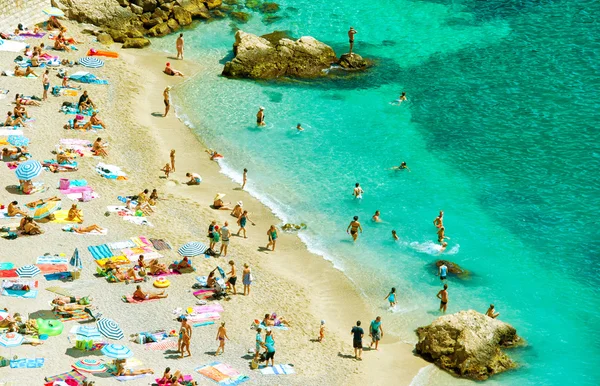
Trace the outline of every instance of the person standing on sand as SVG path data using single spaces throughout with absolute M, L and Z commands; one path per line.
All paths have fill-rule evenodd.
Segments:
M 264 107 L 260 106 L 259 110 L 256 115 L 257 123 L 258 126 L 264 126 L 266 125 L 265 120 Z
M 354 35 L 358 32 L 351 26 L 348 32 L 348 35 L 350 47 L 349 54 L 352 55 L 352 53 L 354 42 Z
M 184 58 L 184 52 L 183 54 L 184 48 L 184 42 L 183 33 L 180 33 L 180 34 L 176 41 L 177 57 L 177 59 L 179 59 L 183 60 Z
M 230 259 L 229 264 L 232 270 L 228 273 L 229 277 L 227 281 L 226 286 L 231 288 L 233 294 L 236 295 L 237 293 L 235 285 L 236 285 L 237 277 L 235 263 L 232 259 L 231 261 Z
M 48 92 L 49 86 L 50 88 L 49 75 L 49 71 L 48 69 L 43 73 L 42 77 L 43 91 L 43 96 L 42 100 L 45 101 L 47 100 Z
M 220 341 L 219 342 L 219 346 L 215 352 L 215 356 L 219 355 L 219 352 L 224 353 L 225 342 L 225 338 L 229 340 L 225 326 L 226 322 L 222 322 L 221 325 L 218 330 L 216 340 Z
M 188 322 L 186 317 L 182 316 L 178 342 L 178 352 L 182 352 L 183 335 L 184 331 L 188 331 L 186 332 L 191 340 L 192 332 L 192 328 L 190 324 Z
M 359 183 L 357 183 L 356 182 L 355 187 L 353 190 L 353 195 L 355 198 L 356 199 L 361 199 L 363 198 L 362 195 L 364 192 L 365 191 L 361 188 Z
M 271 366 L 274 366 L 274 358 L 276 350 L 275 349 L 275 342 L 273 334 L 271 328 L 267 327 L 266 329 L 266 333 L 264 345 L 267 351 L 266 352 L 266 364 L 268 367 L 268 363 L 270 359 L 271 361 Z
M 219 254 L 226 258 L 227 255 L 227 250 L 231 233 L 228 228 L 228 223 L 226 220 L 220 232 L 222 242 Z
M 448 293 L 447 288 L 448 290 L 448 284 L 444 284 L 443 290 L 440 290 L 436 296 L 440 299 L 440 309 L 438 309 L 444 313 L 445 313 L 447 309 L 448 297 Z
M 245 168 L 244 167 L 243 174 L 243 181 L 241 189 L 244 190 L 245 186 L 247 182 L 247 174 L 248 170 Z
M 324 339 L 325 335 L 325 321 L 323 320 L 321 320 L 320 328 L 319 332 L 319 336 L 317 339 L 317 340 L 320 344 Z
M 353 335 L 353 345 L 355 357 L 355 359 L 360 360 L 362 360 L 362 352 L 363 348 L 362 341 L 364 334 L 364 330 L 360 327 L 361 325 L 361 321 L 357 321 L 355 326 L 351 329 L 351 335 Z
M 378 344 L 384 334 L 382 327 L 381 318 L 380 316 L 377 316 L 376 319 L 371 322 L 369 330 L 370 330 L 370 335 L 372 339 L 370 346 L 371 349 L 374 343 L 375 345 L 375 350 L 378 350 Z
M 169 111 L 170 107 L 170 92 L 171 86 L 167 86 L 164 90 L 163 93 L 165 108 L 165 112 L 163 116 L 164 117 L 166 117 Z
M 278 236 L 276 227 L 272 224 L 267 232 L 269 242 L 266 246 L 267 250 L 271 244 L 272 246 L 272 251 L 275 251 L 276 244 L 276 240 Z
M 256 330 L 255 345 L 256 343 L 255 349 L 254 362 L 258 363 L 258 362 L 260 355 L 260 351 L 264 346 L 264 342 L 261 335 L 262 330 L 259 326 Z
M 447 272 L 448 268 L 443 262 L 441 266 L 439 266 L 438 273 L 439 276 L 442 281 L 447 279 Z
M 354 242 L 355 241 L 356 241 L 358 237 L 358 230 L 360 230 L 361 234 L 363 231 L 361 225 L 358 221 L 359 216 L 354 216 L 347 229 L 347 233 L 349 233 L 352 237 Z
M 252 278 L 251 269 L 250 269 L 248 264 L 246 262 L 244 265 L 243 275 L 244 295 L 245 296 L 250 295 L 250 287 L 252 283 Z
M 173 149 L 170 151 L 170 155 L 171 171 L 174 172 L 175 172 L 175 149 Z
M 439 228 L 443 227 L 443 216 L 444 212 L 442 211 L 440 211 L 439 214 L 433 221 L 434 227 L 435 225 L 438 229 Z

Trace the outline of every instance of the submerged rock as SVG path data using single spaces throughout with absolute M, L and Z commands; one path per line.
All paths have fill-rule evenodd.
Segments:
M 514 368 L 516 365 L 500 348 L 513 347 L 521 343 L 521 339 L 517 334 L 515 328 L 508 324 L 486 316 L 473 310 L 467 310 L 455 314 L 441 316 L 428 326 L 417 328 L 418 342 L 416 346 L 416 353 L 425 359 L 436 364 L 437 366 L 458 376 L 479 380 L 484 380 L 495 374 Z
M 234 50 L 235 58 L 231 61 L 226 63 L 223 72 L 223 76 L 244 78 L 263 79 L 271 79 L 285 76 L 301 78 L 312 78 L 325 75 L 324 70 L 329 68 L 337 59 L 332 48 L 312 37 L 303 37 L 295 41 L 287 38 L 282 38 L 274 44 L 267 39 L 238 30 L 235 36 Z
M 446 265 L 448 269 L 448 273 L 449 273 L 461 276 L 462 275 L 468 275 L 468 271 L 461 268 L 458 264 L 445 260 L 437 260 L 434 265 L 438 268 L 443 265 Z
M 279 11 L 280 7 L 277 3 L 273 2 L 264 2 L 260 7 L 260 12 L 265 13 L 275 13 Z
M 236 11 L 237 12 L 231 12 L 230 14 L 231 18 L 237 21 L 244 23 L 248 22 L 251 16 L 249 13 Z

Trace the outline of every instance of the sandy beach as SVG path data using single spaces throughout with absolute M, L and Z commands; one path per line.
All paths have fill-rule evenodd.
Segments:
M 360 295 L 346 276 L 321 257 L 310 253 L 298 237 L 281 231 L 275 252 L 265 250 L 269 225 L 282 225 L 272 212 L 220 172 L 218 163 L 210 160 L 201 141 L 175 115 L 174 108 L 165 119 L 162 92 L 167 85 L 173 86 L 173 101 L 177 104 L 177 85 L 202 69 L 187 61 L 180 61 L 151 50 L 119 50 L 116 43 L 108 49 L 119 52 L 119 59 L 103 58 L 105 67 L 89 70 L 110 85 L 83 85 L 77 96 L 50 97 L 40 107 L 28 106 L 27 110 L 35 120 L 23 132 L 31 141 L 29 150 L 34 160 L 53 159 L 51 152 L 63 137 L 94 141 L 98 137 L 109 143 L 107 159 L 86 156 L 78 159 L 79 171 L 66 173 L 45 172 L 35 181 L 43 181 L 49 190 L 29 196 L 15 194 L 5 187 L 19 183 L 14 172 L 4 165 L 0 169 L 3 187 L 0 191 L 0 203 L 6 205 L 16 199 L 21 207 L 29 201 L 56 196 L 62 197 L 62 207 L 67 210 L 73 202 L 58 191 L 59 178 L 84 179 L 99 195 L 97 199 L 79 204 L 85 219 L 84 226 L 96 224 L 109 230 L 107 235 L 80 235 L 61 231 L 62 224 L 48 222 L 40 224 L 45 234 L 19 237 L 15 240 L 0 239 L 1 262 L 13 262 L 16 267 L 35 263 L 38 256 L 63 253 L 69 258 L 77 247 L 84 263 L 81 278 L 72 282 L 48 281 L 38 274 L 39 292 L 35 300 L 0 296 L 0 306 L 13 313 L 42 315 L 55 295 L 44 289 L 50 286 L 62 286 L 74 296 L 92 295 L 94 305 L 107 317 L 117 321 L 127 337 L 119 342 L 128 346 L 142 364 L 137 368 L 152 368 L 157 376 L 167 367 L 190 374 L 201 384 L 212 383 L 193 369 L 216 360 L 230 365 L 251 378 L 247 384 L 270 384 L 303 385 L 320 383 L 329 385 L 370 384 L 408 385 L 420 369 L 429 364 L 412 354 L 413 347 L 385 334 L 378 351 L 365 349 L 362 362 L 354 360 L 350 330 L 357 320 L 361 320 L 366 331 L 376 312 Z M 133 293 L 135 284 L 113 283 L 94 276 L 97 267 L 86 247 L 142 236 L 167 240 L 174 250 L 161 251 L 161 262 L 169 263 L 180 259 L 176 249 L 190 240 L 208 243 L 207 228 L 213 219 L 220 225 L 228 221 L 233 232 L 237 231 L 236 219 L 227 212 L 210 209 L 216 193 L 226 193 L 224 201 L 233 203 L 242 200 L 256 226 L 248 226 L 248 239 L 232 236 L 227 257 L 205 258 L 201 256 L 193 258 L 194 273 L 168 277 L 172 283 L 166 290 L 168 298 L 142 304 L 125 304 L 120 297 Z M 228 272 L 228 260 L 234 260 L 238 270 L 238 294 L 219 302 L 224 308 L 219 321 L 212 325 L 193 328 L 190 357 L 179 359 L 174 351 L 152 351 L 127 340 L 131 334 L 158 329 L 177 330 L 179 325 L 171 311 L 194 306 L 197 300 L 192 294 L 196 276 L 206 275 L 218 265 Z M 75 341 L 67 339 L 68 332 L 78 321 L 65 322 L 64 332 L 35 347 L 28 345 L 0 350 L 0 355 L 45 359 L 44 367 L 33 369 L 0 369 L 0 382 L 10 381 L 14 384 L 42 384 L 44 377 L 69 371 L 71 364 L 80 359 L 90 357 L 109 361 L 97 352 L 84 352 L 73 348 Z M 277 347 L 276 364 L 293 364 L 296 374 L 276 376 L 263 375 L 249 368 L 255 333 L 250 327 L 253 320 L 274 312 L 292 321 L 291 329 L 274 331 Z M 123 220 L 115 213 L 106 216 L 107 206 L 120 205 L 117 196 L 136 195 L 144 189 L 158 189 L 160 199 L 148 219 L 154 227 L 137 225 Z M 82 90 L 86 90 L 100 111 L 99 115 L 108 128 L 94 132 L 62 129 L 71 117 L 58 111 L 64 100 L 76 103 Z M 6 111 L 12 110 L 15 93 L 42 96 L 42 77 L 33 79 L 1 76 L 0 88 L 10 90 L 3 102 Z M 67 23 L 71 35 L 81 42 L 77 52 L 60 53 L 61 57 L 76 61 L 91 47 L 107 49 L 94 42 L 94 36 L 80 34 L 78 24 Z M 127 173 L 126 181 L 105 179 L 93 170 L 99 162 L 117 165 Z M 226 322 L 229 337 L 224 354 L 215 358 L 217 328 L 221 321 Z M 241 271 L 245 262 L 250 265 L 254 278 L 250 296 L 242 296 Z M 160 170 L 168 162 L 170 149 L 176 149 L 176 171 L 166 180 Z M 0 69 L 13 69 L 16 52 L 0 52 Z M 185 78 L 167 76 L 161 72 L 167 60 L 186 74 Z M 109 374 L 89 375 L 98 385 L 119 384 Z M 186 186 L 185 172 L 199 173 L 204 181 L 198 186 Z M 326 337 L 322 343 L 316 342 L 321 319 L 326 321 Z M 155 377 L 148 376 L 126 382 L 132 385 L 149 385 Z M 46 37 L 25 41 L 33 45 L 52 42 Z M 50 73 L 51 86 L 61 83 L 53 68 Z M 150 281 L 141 284 L 145 291 L 155 291 Z M 0 219 L 0 226 L 17 222 L 13 219 Z M 69 72 L 87 70 L 76 65 Z M 370 339 L 365 335 L 364 343 L 367 347 Z

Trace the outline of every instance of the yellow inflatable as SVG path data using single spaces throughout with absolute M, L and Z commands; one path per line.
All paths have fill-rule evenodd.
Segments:
M 158 288 L 165 288 L 170 286 L 170 281 L 164 278 L 165 277 L 160 277 L 154 281 L 153 285 Z

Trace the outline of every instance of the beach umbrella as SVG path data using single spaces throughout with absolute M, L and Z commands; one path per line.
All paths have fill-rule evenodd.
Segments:
M 45 14 L 49 16 L 61 17 L 65 16 L 64 12 L 61 10 L 55 7 L 47 7 L 42 10 L 42 12 Z
M 20 278 L 32 278 L 41 273 L 41 271 L 37 266 L 33 265 L 26 265 L 17 269 L 16 272 Z
M 124 334 L 122 330 L 116 322 L 111 319 L 106 318 L 102 318 L 97 322 L 97 326 L 100 333 L 107 338 L 115 340 L 120 340 L 124 338 Z
M 89 68 L 98 68 L 103 66 L 104 65 L 104 61 L 94 57 L 83 57 L 78 60 L 79 64 Z
M 122 345 L 113 344 L 109 344 L 104 346 L 101 350 L 102 354 L 103 354 L 111 358 L 118 359 L 124 359 L 129 358 L 133 356 L 133 352 L 127 347 Z
M 70 260 L 70 265 L 80 270 L 82 269 L 82 261 L 79 254 L 78 248 L 76 248 L 73 255 Z
M 76 332 L 76 336 L 88 339 L 101 339 L 102 336 L 99 331 L 95 326 L 87 325 L 82 325 L 77 328 Z
M 8 348 L 16 347 L 21 345 L 24 339 L 22 335 L 14 332 L 10 332 L 0 335 L 0 346 L 2 346 Z
M 53 213 L 61 209 L 61 201 L 50 201 L 36 208 L 34 212 L 32 217 L 36 220 L 42 219 L 47 217 Z
M 28 137 L 14 135 L 10 135 L 7 139 L 7 142 L 14 146 L 22 147 L 23 146 L 28 146 L 30 141 Z
M 15 171 L 16 176 L 20 180 L 30 180 L 38 176 L 42 172 L 43 168 L 40 162 L 33 160 L 29 160 L 19 164 Z
M 76 370 L 92 373 L 99 373 L 107 371 L 106 366 L 98 360 L 94 359 L 81 359 L 71 366 Z
M 186 257 L 192 257 L 197 256 L 202 254 L 208 249 L 207 246 L 200 242 L 189 242 L 178 249 L 178 253 L 183 256 Z

